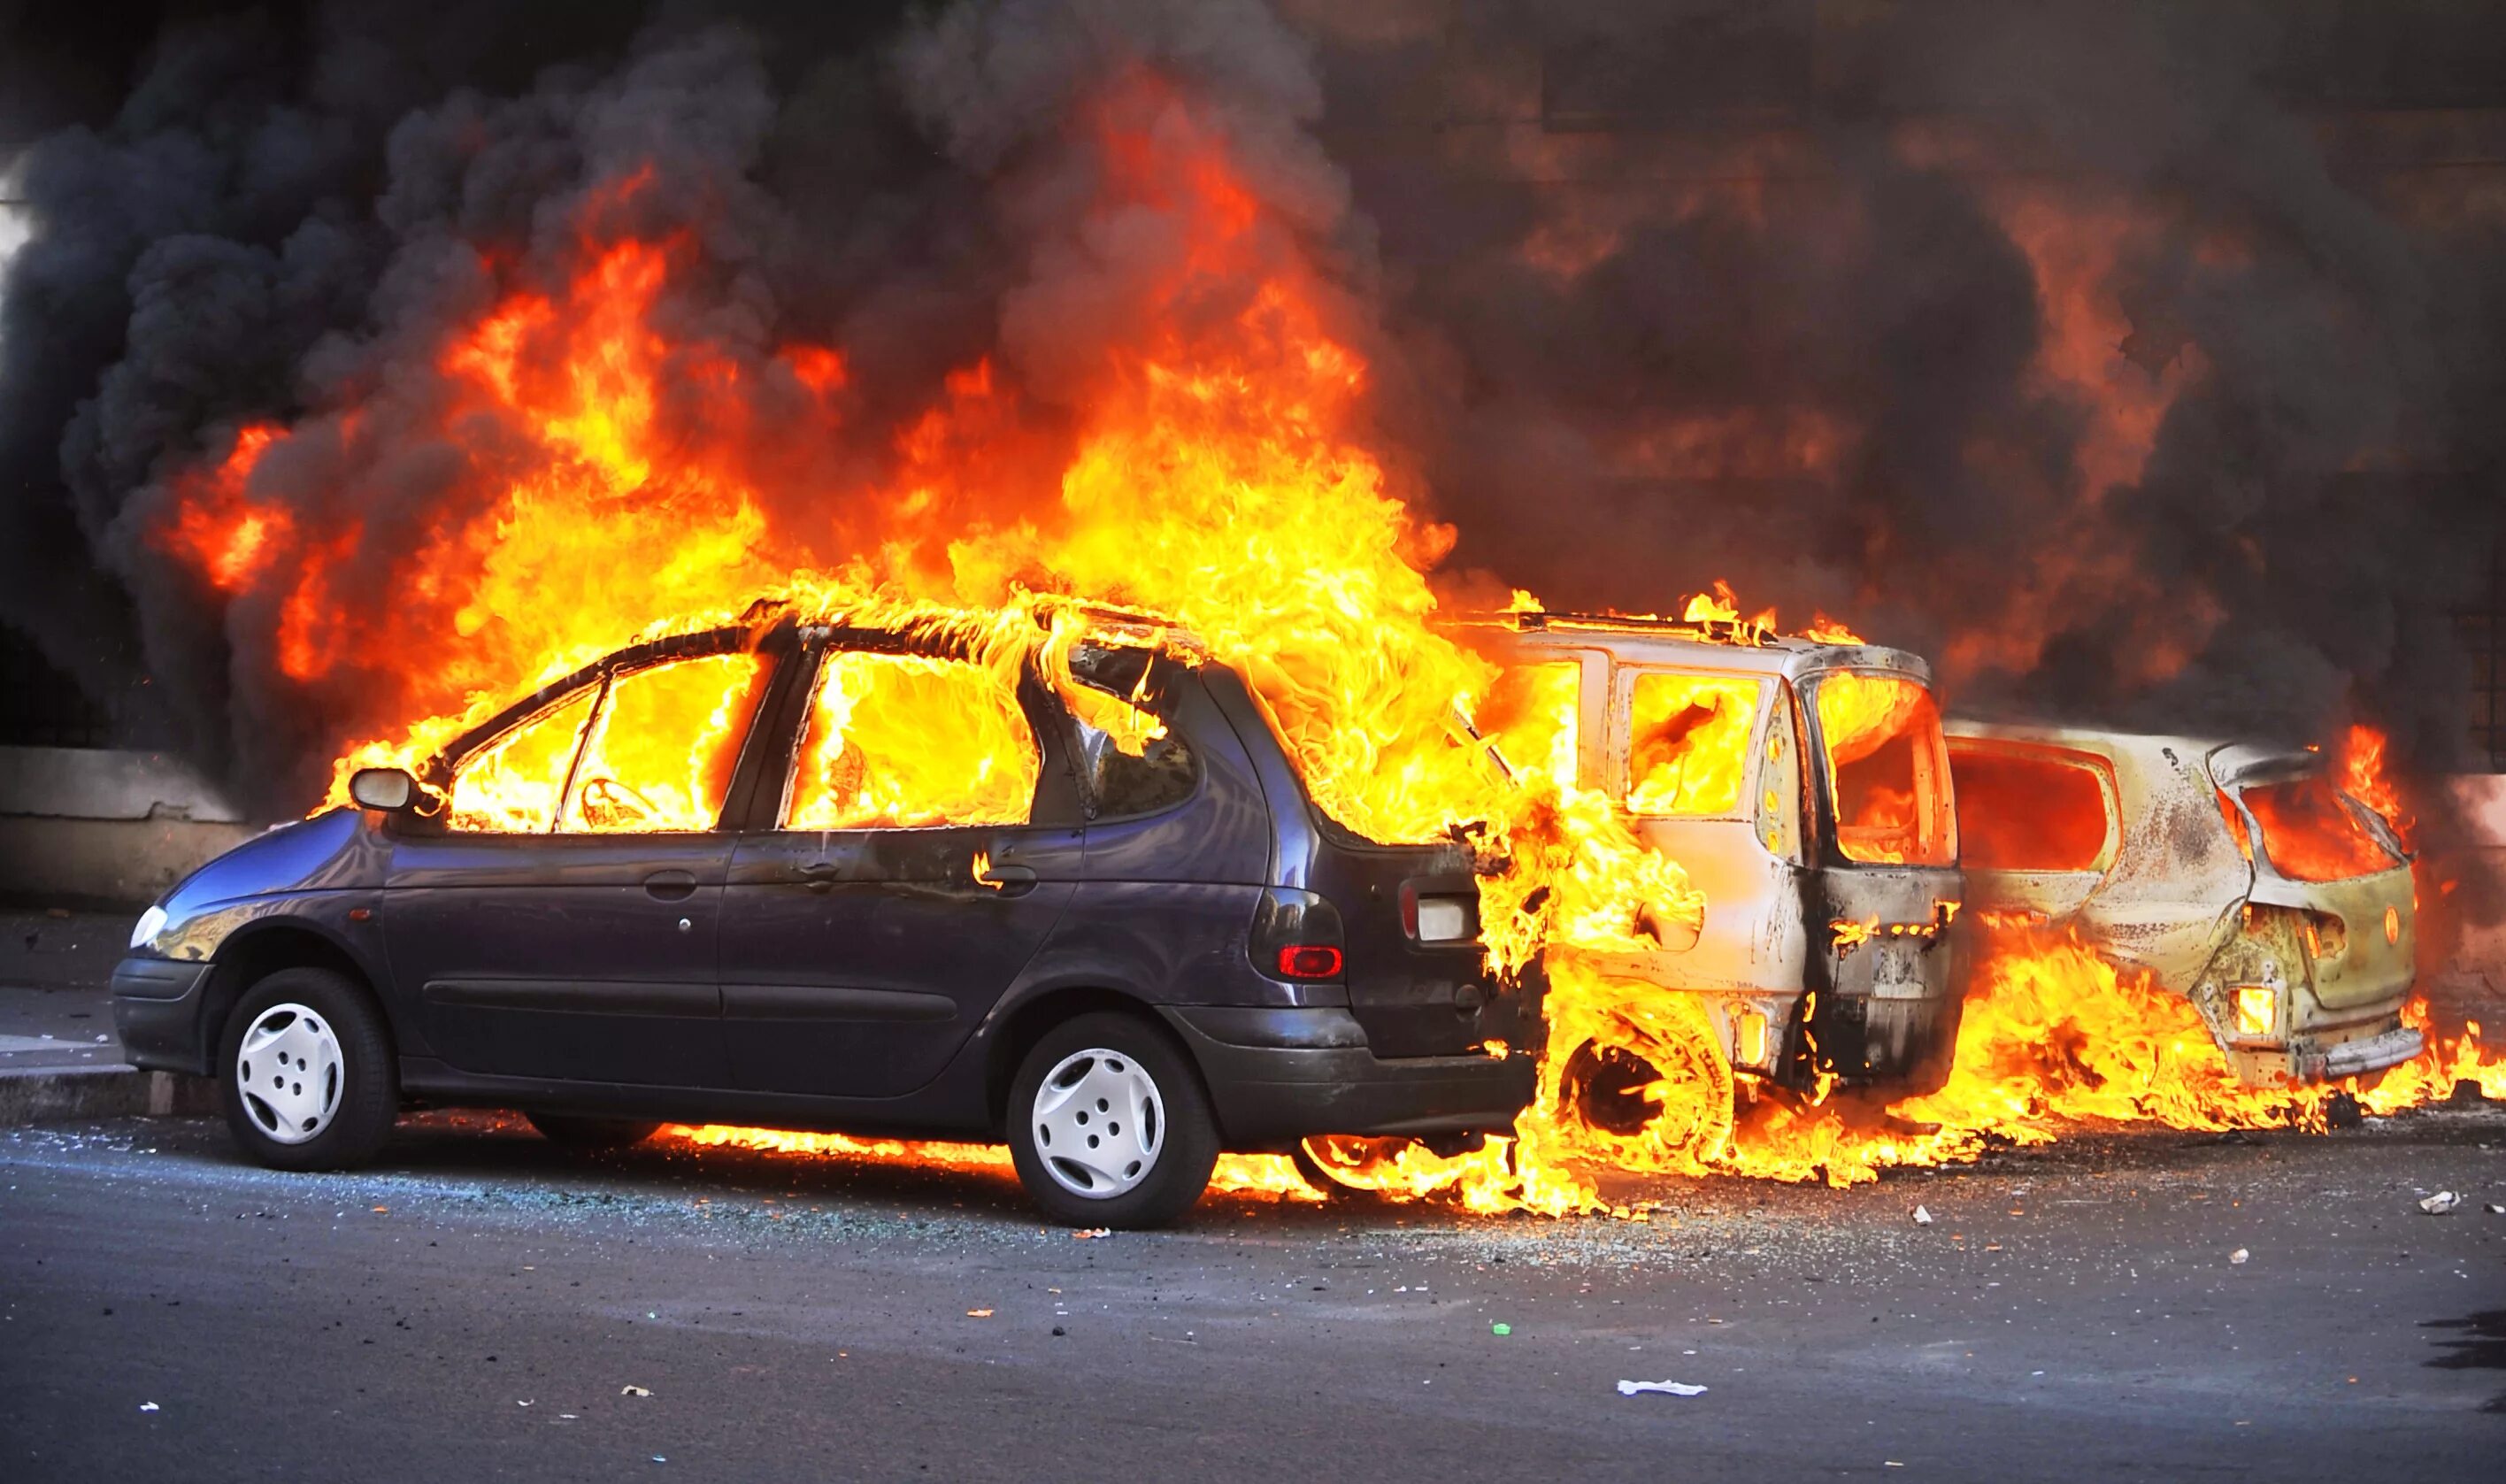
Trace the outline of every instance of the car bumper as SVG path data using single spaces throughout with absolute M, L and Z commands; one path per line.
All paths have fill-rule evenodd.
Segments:
M 1177 1008 L 1166 1013 L 1200 1068 L 1230 1148 L 1273 1148 L 1318 1135 L 1397 1136 L 1507 1131 L 1536 1092 L 1537 1068 L 1531 1056 L 1459 1056 L 1379 1059 L 1370 1050 L 1362 1028 L 1345 1009 Z
M 210 1055 L 205 1036 L 205 991 L 212 963 L 134 957 L 122 959 L 112 977 L 112 1005 L 117 1033 L 132 1066 L 208 1075 Z
M 2226 1052 L 2235 1070 L 2247 1084 L 2261 1086 L 2336 1081 L 2377 1072 L 2417 1057 L 2426 1045 L 2420 1031 L 2391 1022 L 2389 1017 L 2383 1028 L 2363 1027 L 2344 1039 L 2302 1037 L 2285 1046 L 2230 1045 Z

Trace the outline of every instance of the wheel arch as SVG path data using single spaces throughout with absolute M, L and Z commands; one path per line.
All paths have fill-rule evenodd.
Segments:
M 984 1092 L 987 1116 L 995 1132 L 1006 1128 L 1011 1085 L 1028 1051 L 1056 1026 L 1088 1013 L 1117 1013 L 1138 1021 L 1169 1038 L 1196 1077 L 1207 1078 L 1188 1046 L 1175 1036 L 1154 1004 L 1138 995 L 1098 983 L 1080 983 L 1053 987 L 1028 995 L 1010 1008 L 988 1036 L 984 1060 Z
M 321 968 L 340 973 L 363 990 L 371 998 L 396 1047 L 399 1037 L 375 977 L 355 954 L 319 926 L 299 919 L 273 919 L 248 924 L 228 937 L 213 958 L 211 973 L 203 990 L 202 1026 L 205 1040 L 204 1059 L 214 1071 L 230 1017 L 246 992 L 256 983 L 280 970 L 303 967 Z

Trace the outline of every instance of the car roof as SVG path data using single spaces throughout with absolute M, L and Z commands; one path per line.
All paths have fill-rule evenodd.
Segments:
M 1797 679 L 1820 671 L 1840 670 L 1881 670 L 1902 674 L 1929 687 L 1928 663 L 1913 652 L 1879 645 L 1839 643 L 1774 634 L 1753 624 L 1713 621 L 1698 623 L 1609 615 L 1522 612 L 1470 618 L 1456 627 L 1468 633 L 1494 641 L 1488 647 L 1520 654 L 1597 649 L 1627 663 Z
M 2306 775 L 2322 767 L 2321 755 L 2306 749 L 2251 740 L 2240 741 L 2190 735 L 2139 733 L 2033 720 L 1990 721 L 1953 716 L 1944 722 L 1944 732 L 1953 742 L 1962 739 L 2034 743 L 2097 753 L 2114 761 L 2151 766 L 2167 754 L 2198 759 L 2216 783 L 2226 786 Z

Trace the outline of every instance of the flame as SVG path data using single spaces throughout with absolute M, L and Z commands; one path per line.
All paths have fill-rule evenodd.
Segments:
M 911 1140 L 717 1125 L 668 1125 L 660 1137 L 697 1148 L 726 1147 L 867 1164 L 908 1165 L 1000 1176 L 1012 1174 L 1012 1158 L 1006 1146 L 935 1140 Z M 1282 1155 L 1221 1155 L 1211 1178 L 1210 1189 L 1226 1194 L 1258 1196 L 1295 1202 L 1317 1202 L 1324 1199 Z
M 1853 1181 L 1889 1165 L 1966 1157 L 1990 1138 L 2038 1142 L 2064 1119 L 2112 1118 L 2214 1128 L 2306 1119 L 2324 1094 L 2237 1088 L 2188 1007 L 2061 943 L 1997 955 L 1970 1010 L 1951 1085 L 1905 1110 L 1939 1132 L 1870 1131 L 1833 1105 L 1766 1099 L 1736 1123 L 1681 1079 L 1575 1055 L 1590 1043 L 1713 1075 L 1689 998 L 1606 975 L 1587 954 L 1649 950 L 1701 925 L 1704 902 L 1679 866 L 1644 845 L 1623 806 L 1579 775 L 1572 682 L 1536 675 L 1511 695 L 1500 668 L 1438 629 L 1428 573 L 1454 534 L 1411 513 L 1370 443 L 1366 328 L 1234 158 L 1209 114 L 1154 76 L 1131 74 L 1078 112 L 1100 159 L 1092 232 L 1173 249 L 1104 280 L 1097 322 L 1129 326 L 1043 400 L 990 354 L 960 364 L 883 448 L 857 445 L 864 394 L 842 346 L 708 339 L 754 313 L 687 313 L 702 287 L 704 232 L 650 225 L 648 169 L 597 185 L 574 203 L 570 243 L 556 263 L 479 252 L 486 307 L 426 350 L 434 384 L 387 417 L 355 401 L 239 429 L 231 447 L 170 482 L 152 543 L 231 601 L 225 622 L 341 725 L 331 803 L 358 766 L 415 766 L 512 700 L 638 637 L 730 625 L 762 595 L 869 622 L 952 622 L 1067 640 L 1047 599 L 1064 594 L 1131 607 L 1151 634 L 1185 629 L 1251 680 L 1322 810 L 1372 840 L 1427 841 L 1468 824 L 1484 859 L 1486 938 L 1500 967 L 1557 944 L 1539 1099 L 1509 1139 L 1450 1158 L 1407 1142 L 1327 1146 L 1348 1178 L 1482 1211 L 1599 1211 L 1593 1166 Z M 734 656 L 634 674 L 511 732 L 453 788 L 454 828 L 700 828 L 719 807 L 727 741 L 756 705 L 756 661 Z M 794 788 L 794 817 L 816 827 L 1017 816 L 1037 763 L 1016 726 L 1006 666 L 829 665 Z M 1930 701 L 1909 682 L 1857 676 L 1818 697 L 1831 752 L 1850 762 L 1902 737 Z M 999 1148 L 707 1127 L 675 1131 L 688 1142 L 1000 1171 Z M 1717 696 L 1641 781 L 1670 798 L 1723 799 L 1722 766 L 1747 729 Z M 2471 1030 L 2359 1095 L 2412 1099 L 2465 1070 L 2495 1090 L 2497 1068 Z M 1590 1123 L 1568 1096 L 1575 1076 L 1641 1108 L 1681 1109 L 1696 1137 L 1679 1143 Z M 300 442 L 336 476 L 294 505 L 252 497 L 264 462 Z M 1681 611 L 1730 642 L 1762 642 L 1776 627 L 1719 584 Z M 1310 1194 L 1283 1158 L 1230 1156 L 1219 1186 L 1301 1199 Z M 1920 837 L 1920 803 L 1872 791 L 1856 828 Z M 408 482 L 412 416 L 441 494 L 417 517 L 388 496 Z M 901 725 L 913 712 L 959 722 L 941 745 L 933 728 Z M 1822 614 L 1809 638 L 1861 642 Z M 2138 453 L 2134 420 L 2114 464 Z

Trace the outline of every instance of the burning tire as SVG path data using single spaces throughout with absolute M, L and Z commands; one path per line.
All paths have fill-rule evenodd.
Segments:
M 573 1115 L 527 1110 L 524 1117 L 551 1142 L 572 1149 L 592 1151 L 620 1149 L 639 1144 L 650 1139 L 661 1128 L 659 1121 Z
M 1158 1030 L 1124 1015 L 1091 1013 L 1055 1028 L 1030 1048 L 1013 1083 L 1006 1133 L 1017 1171 L 1029 1198 L 1056 1219 L 1079 1227 L 1143 1227 L 1169 1223 L 1199 1200 L 1217 1159 L 1220 1139 L 1206 1094 L 1186 1055 Z
M 336 971 L 307 967 L 276 971 L 247 990 L 228 1019 L 219 1059 L 221 1099 L 232 1133 L 244 1153 L 267 1167 L 298 1171 L 349 1169 L 369 1162 L 388 1139 L 398 1115 L 396 1063 L 381 1013 L 365 990 Z
M 1612 1016 L 1613 1035 L 1584 1041 L 1565 1059 L 1557 1089 L 1562 1121 L 1577 1129 L 1615 1161 L 1638 1169 L 1706 1161 L 1721 1151 L 1733 1135 L 1734 1084 L 1730 1067 L 1706 1018 L 1683 1001 L 1669 998 L 1663 1006 Z

